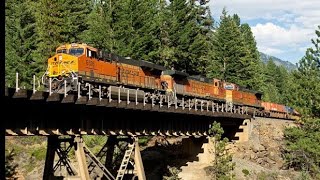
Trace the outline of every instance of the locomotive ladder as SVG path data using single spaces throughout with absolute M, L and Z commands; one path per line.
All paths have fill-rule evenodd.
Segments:
M 108 180 L 112 180 L 116 179 L 114 177 L 106 168 L 93 153 L 89 150 L 87 146 L 84 145 L 84 149 L 83 147 L 85 153 L 95 165 L 99 167 L 102 171 L 105 176 Z
M 132 143 L 134 144 L 130 144 L 127 146 L 130 148 L 125 151 L 125 154 L 121 163 L 120 168 L 116 177 L 116 180 L 122 180 L 124 175 L 127 168 L 127 166 L 129 162 L 131 155 L 135 146 L 135 142 Z

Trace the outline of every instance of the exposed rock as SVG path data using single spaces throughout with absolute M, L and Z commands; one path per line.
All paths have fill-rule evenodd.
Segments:
M 257 119 L 252 121 L 252 131 L 250 137 L 249 142 L 241 143 L 236 143 L 236 146 L 231 146 L 235 149 L 229 149 L 234 152 L 233 159 L 238 159 L 239 162 L 241 158 L 241 163 L 236 165 L 236 179 L 258 179 L 260 172 L 264 172 L 263 176 L 273 179 L 291 179 L 286 173 L 290 170 L 282 171 L 281 169 L 284 163 L 281 154 L 281 149 L 283 149 L 283 131 L 285 127 L 291 126 L 295 123 L 289 121 L 274 119 L 257 118 Z M 259 168 L 259 170 L 251 166 L 249 168 L 245 164 L 249 162 L 253 164 L 258 167 L 263 167 L 264 169 Z M 250 171 L 250 175 L 245 177 L 244 176 L 242 170 L 246 169 Z M 294 177 L 294 175 L 290 175 L 290 177 Z
M 265 149 L 265 147 L 260 144 L 253 143 L 251 146 L 253 151 L 256 152 L 264 151 Z
M 276 164 L 276 162 L 267 157 L 266 159 L 265 157 L 266 162 L 270 164 Z

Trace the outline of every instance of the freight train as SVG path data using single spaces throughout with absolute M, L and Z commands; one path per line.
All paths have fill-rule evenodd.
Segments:
M 262 93 L 241 87 L 236 84 L 222 81 L 214 78 L 212 79 L 200 76 L 191 76 L 184 72 L 166 68 L 162 66 L 149 62 L 141 60 L 135 60 L 130 58 L 126 58 L 102 51 L 86 44 L 73 43 L 59 46 L 56 50 L 56 54 L 48 59 L 48 65 L 47 70 L 42 78 L 42 83 L 53 92 L 60 93 L 69 93 L 80 92 L 86 95 L 89 93 L 93 96 L 100 94 L 100 96 L 111 98 L 117 96 L 119 92 L 125 98 L 127 94 L 131 98 L 135 97 L 146 102 L 170 104 L 185 108 L 209 107 L 213 110 L 225 112 L 234 112 L 238 111 L 256 116 L 262 116 L 287 119 L 298 119 L 299 113 L 289 107 L 283 105 L 267 102 L 262 102 Z

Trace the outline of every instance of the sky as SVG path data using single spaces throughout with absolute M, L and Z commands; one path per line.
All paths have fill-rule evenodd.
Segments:
M 220 16 L 223 8 L 225 7 L 229 15 L 238 14 L 241 20 L 241 23 L 247 23 L 249 24 L 257 42 L 257 46 L 259 51 L 279 58 L 283 60 L 291 62 L 295 64 L 303 57 L 307 48 L 312 47 L 311 39 L 316 37 L 315 31 L 320 23 L 320 0 L 210 0 L 209 5 L 212 15 L 215 21 L 219 21 Z

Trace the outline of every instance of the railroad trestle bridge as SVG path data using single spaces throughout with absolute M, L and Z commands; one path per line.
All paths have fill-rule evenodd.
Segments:
M 5 122 L 6 136 L 18 136 L 39 135 L 48 137 L 47 152 L 43 179 L 49 179 L 54 177 L 54 173 L 58 166 L 65 166 L 69 176 L 76 176 L 82 179 L 96 178 L 98 174 L 107 179 L 121 179 L 125 177 L 136 177 L 140 179 L 146 179 L 140 153 L 138 141 L 139 136 L 189 136 L 198 137 L 209 136 L 210 125 L 215 121 L 220 122 L 226 133 L 225 135 L 234 140 L 243 141 L 249 140 L 250 122 L 253 116 L 243 107 L 229 106 L 223 102 L 217 103 L 199 98 L 186 99 L 181 102 L 174 101 L 165 103 L 160 100 L 157 104 L 152 99 L 138 98 L 138 93 L 131 97 L 128 89 L 123 94 L 124 89 L 118 88 L 116 94 L 109 94 L 105 99 L 99 91 L 96 97 L 89 91 L 86 96 L 79 92 L 69 93 L 59 93 L 37 90 L 34 83 L 33 89 L 21 89 L 17 83 L 15 88 L 5 87 L 5 109 L 3 117 L 10 117 Z M 108 135 L 108 141 L 98 154 L 93 154 L 83 141 L 81 135 Z M 123 158 L 117 170 L 111 169 L 114 149 L 119 142 L 125 142 L 126 146 L 122 148 Z M 68 154 L 74 147 L 78 166 L 78 170 L 71 166 Z M 59 161 L 54 163 L 55 154 L 59 156 Z M 67 134 L 68 138 L 64 138 Z

